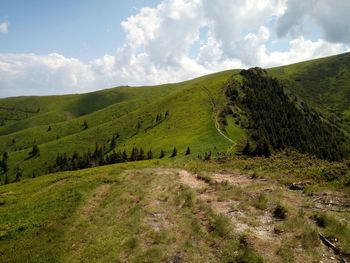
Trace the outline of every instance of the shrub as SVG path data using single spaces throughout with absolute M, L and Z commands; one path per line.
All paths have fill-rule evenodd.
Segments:
M 255 207 L 259 209 L 264 210 L 267 208 L 268 200 L 268 199 L 265 193 L 261 193 L 256 201 L 255 206 Z
M 282 219 L 286 219 L 287 217 L 287 210 L 283 205 L 279 204 L 278 204 L 274 210 L 273 214 L 275 218 Z
M 302 233 L 301 238 L 301 242 L 304 249 L 311 249 L 316 247 L 319 246 L 319 236 L 316 230 L 312 229 L 311 230 L 309 226 L 308 228 L 304 229 L 306 230 Z
M 221 237 L 224 237 L 228 235 L 231 229 L 230 223 L 228 218 L 226 216 L 219 214 L 221 215 L 216 216 L 215 218 L 212 226 L 215 233 Z

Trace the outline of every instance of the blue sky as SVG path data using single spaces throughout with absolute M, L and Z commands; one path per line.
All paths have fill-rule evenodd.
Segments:
M 107 53 L 113 53 L 117 48 L 123 44 L 124 36 L 120 23 L 127 17 L 136 13 L 141 7 L 148 6 L 154 6 L 160 1 L 150 0 L 130 0 L 126 1 L 104 0 L 73 0 L 75 1 L 63 0 L 58 1 L 50 0 L 0 0 L 0 21 L 8 21 L 10 33 L 5 35 L 0 34 L 0 53 L 34 53 L 38 54 L 59 53 L 69 57 L 74 57 L 86 61 L 102 56 Z
M 344 0 L 158 0 L 133 0 L 129 1 L 95 0 L 54 1 L 44 0 L 23 1 L 15 0 L 0 0 L 0 97 L 27 95 L 61 94 L 86 92 L 121 85 L 148 85 L 180 81 L 222 70 L 255 66 L 271 67 L 350 51 L 350 0 Z

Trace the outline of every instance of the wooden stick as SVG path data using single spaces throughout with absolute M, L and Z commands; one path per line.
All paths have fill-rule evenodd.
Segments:
M 342 263 L 347 263 L 347 261 L 343 258 L 341 250 L 337 247 L 324 236 L 319 232 L 319 236 L 324 244 L 328 247 L 329 247 L 339 256 Z

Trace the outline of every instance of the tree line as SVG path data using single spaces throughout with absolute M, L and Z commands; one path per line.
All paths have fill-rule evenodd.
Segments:
M 249 120 L 248 128 L 250 135 L 250 139 L 255 142 L 256 148 L 252 147 L 248 140 L 242 152 L 247 155 L 264 156 L 268 157 L 271 153 L 271 149 L 277 149 L 294 148 L 303 153 L 309 153 L 322 159 L 326 159 L 332 161 L 338 161 L 349 156 L 348 144 L 348 137 L 337 127 L 333 125 L 313 110 L 304 102 L 299 103 L 296 99 L 292 100 L 286 93 L 284 88 L 278 80 L 267 75 L 266 71 L 259 68 L 253 68 L 248 70 L 242 70 L 243 84 L 238 88 L 243 91 L 243 95 L 239 95 L 237 88 L 237 83 L 233 84 L 228 84 L 226 88 L 226 94 L 233 103 L 237 103 L 248 112 L 247 116 Z
M 119 163 L 128 162 L 140 161 L 145 160 L 150 160 L 156 158 L 163 159 L 166 155 L 165 151 L 162 148 L 159 153 L 156 157 L 152 150 L 145 151 L 142 147 L 138 148 L 133 146 L 129 154 L 125 149 L 116 151 L 114 149 L 107 153 L 105 145 L 96 144 L 94 151 L 90 151 L 90 149 L 86 152 L 82 154 L 75 152 L 70 156 L 65 153 L 63 154 L 58 153 L 54 164 L 48 168 L 50 173 L 61 171 L 65 171 L 82 169 Z M 176 147 L 174 147 L 169 157 L 172 158 L 177 156 L 178 154 Z M 188 146 L 184 154 L 188 155 L 192 152 Z M 110 143 L 113 144 L 113 141 Z

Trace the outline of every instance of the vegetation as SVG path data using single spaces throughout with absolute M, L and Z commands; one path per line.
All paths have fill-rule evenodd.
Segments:
M 277 79 L 269 77 L 265 71 L 259 68 L 254 68 L 247 70 L 242 70 L 243 82 L 241 87 L 237 81 L 230 81 L 225 92 L 233 103 L 237 103 L 245 110 L 249 123 L 246 128 L 250 130 L 251 138 L 256 142 L 256 146 L 255 150 L 251 152 L 249 141 L 243 149 L 244 154 L 269 157 L 271 154 L 271 148 L 278 150 L 290 147 L 297 149 L 301 152 L 313 154 L 320 158 L 331 160 L 341 160 L 349 156 L 348 143 L 349 139 L 345 133 L 338 127 L 323 118 L 303 102 L 293 101 L 286 93 L 283 87 Z M 242 95 L 238 95 L 241 91 Z
M 208 99 L 208 95 L 201 87 L 205 87 L 210 91 L 213 98 L 218 101 L 224 100 L 221 94 L 222 83 L 235 71 L 227 71 L 176 84 L 171 84 L 149 87 L 121 87 L 85 94 L 58 96 L 10 98 L 0 100 L 0 105 L 13 110 L 0 110 L 0 120 L 3 116 L 9 119 L 18 113 L 19 119 L 7 120 L 5 126 L 0 127 L 0 153 L 7 151 L 11 157 L 8 161 L 8 175 L 11 182 L 15 180 L 15 169 L 19 164 L 23 170 L 23 178 L 31 178 L 34 170 L 37 175 L 46 174 L 56 161 L 57 153 L 65 154 L 70 157 L 76 152 L 80 155 L 87 153 L 88 149 L 94 149 L 96 143 L 107 146 L 106 151 L 126 151 L 129 155 L 133 147 L 143 148 L 147 156 L 147 149 L 152 149 L 153 155 L 158 158 L 162 149 L 166 160 L 171 155 L 174 145 L 177 150 L 177 158 L 188 158 L 183 155 L 189 145 L 192 153 L 199 154 L 210 151 L 222 152 L 231 146 L 231 142 L 218 133 L 210 116 L 212 105 Z M 40 156 L 27 159 L 35 143 L 40 150 Z M 31 109 L 32 113 L 24 113 L 20 110 Z M 50 125 L 51 131 L 47 132 Z
M 350 193 L 349 130 L 346 118 L 350 116 L 348 98 L 340 98 L 346 95 L 349 69 L 348 54 L 340 56 L 266 70 L 258 68 L 221 72 L 181 83 L 139 88 L 121 87 L 87 94 L 39 97 L 21 97 L 0 99 L 0 181 L 0 262 L 7 262 L 183 262 L 317 262 L 343 258 L 349 261 L 350 249 L 350 214 L 348 207 Z M 340 86 L 328 103 L 322 104 L 331 92 L 326 86 L 335 87 L 334 83 Z M 313 98 L 317 92 L 319 82 L 320 97 Z

